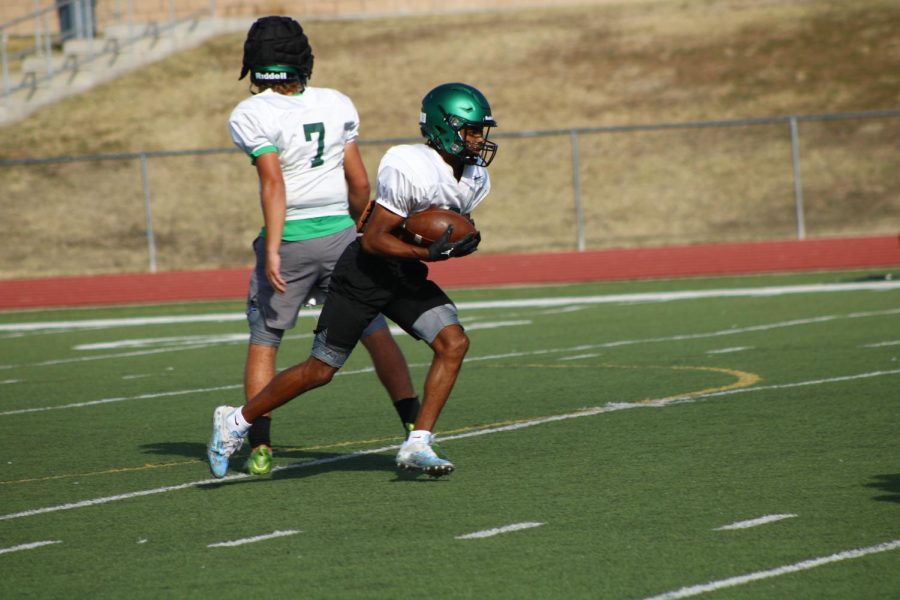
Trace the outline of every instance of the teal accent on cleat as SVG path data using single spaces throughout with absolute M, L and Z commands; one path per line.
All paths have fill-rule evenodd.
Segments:
M 243 442 L 243 435 L 236 431 L 230 429 L 227 424 L 227 417 L 237 408 L 229 406 L 219 406 L 214 410 L 212 433 L 207 448 L 207 454 L 210 470 L 215 477 L 220 478 L 225 476 L 228 469 L 230 456 L 240 449 Z
M 446 454 L 441 446 L 435 442 L 432 435 L 431 447 L 435 455 L 441 458 L 446 460 L 447 458 Z M 405 432 L 404 440 L 408 439 L 409 435 L 415 428 L 415 423 L 403 423 Z
M 272 469 L 272 451 L 270 447 L 265 445 L 261 445 L 253 449 L 246 463 L 247 471 L 253 475 L 265 475 L 270 473 Z
M 455 468 L 452 462 L 443 457 L 438 456 L 433 449 L 433 436 L 430 436 L 428 441 L 404 442 L 399 451 L 396 458 L 396 463 L 399 468 L 428 474 L 433 477 L 438 477 L 452 473 Z

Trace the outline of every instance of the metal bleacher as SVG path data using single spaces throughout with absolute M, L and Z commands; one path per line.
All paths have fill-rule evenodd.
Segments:
M 27 116 L 39 108 L 68 96 L 79 93 L 136 68 L 197 45 L 217 34 L 246 29 L 246 19 L 216 19 L 212 10 L 202 10 L 180 15 L 172 11 L 162 20 L 138 20 L 127 10 L 95 15 L 92 0 L 57 0 L 56 4 L 30 10 L 25 14 L 0 24 L 0 65 L 3 69 L 0 90 L 0 127 L 9 124 Z M 64 31 L 61 9 L 70 9 L 68 27 Z

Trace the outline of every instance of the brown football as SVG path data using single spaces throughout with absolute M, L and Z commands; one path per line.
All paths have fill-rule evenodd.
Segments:
M 475 231 L 474 224 L 466 217 L 449 209 L 437 208 L 431 208 L 409 216 L 402 225 L 400 236 L 404 241 L 424 247 L 428 246 L 441 236 L 450 224 L 454 227 L 449 240 L 454 242 Z

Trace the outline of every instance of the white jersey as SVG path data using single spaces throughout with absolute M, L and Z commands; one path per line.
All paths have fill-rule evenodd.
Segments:
M 348 190 L 343 168 L 344 146 L 357 140 L 359 126 L 359 117 L 354 105 L 347 96 L 333 89 L 307 87 L 301 95 L 289 96 L 267 90 L 243 100 L 233 111 L 229 120 L 229 129 L 233 142 L 253 159 L 267 152 L 278 152 L 286 188 L 287 212 L 286 220 L 292 220 L 348 214 Z
M 446 163 L 438 152 L 425 144 L 393 146 L 385 155 L 380 164 L 377 175 L 376 202 L 396 214 L 405 217 L 432 207 L 449 208 L 468 216 L 490 191 L 490 181 L 488 173 L 484 167 L 466 164 L 460 181 L 455 180 L 452 167 Z

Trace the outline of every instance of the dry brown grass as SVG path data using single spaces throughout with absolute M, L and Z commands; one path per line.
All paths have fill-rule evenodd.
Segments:
M 894 0 L 838 1 L 809 0 L 779 1 L 725 0 L 630 2 L 566 9 L 305 24 L 317 57 L 312 84 L 341 89 L 357 102 L 365 139 L 415 136 L 419 101 L 424 91 L 445 80 L 463 80 L 479 86 L 489 97 L 503 131 L 514 131 L 896 108 L 900 105 L 900 6 Z M 581 172 L 588 247 L 599 247 L 792 237 L 795 232 L 789 137 L 786 126 L 580 135 Z M 237 81 L 243 35 L 230 35 L 61 103 L 1 131 L 0 158 L 231 146 L 225 125 L 230 109 L 247 94 L 246 83 Z M 0 277 L 143 270 L 147 265 L 139 166 L 135 160 L 39 167 L 0 167 Z M 259 224 L 255 177 L 245 158 L 234 154 L 149 161 L 160 269 L 182 269 L 245 265 L 253 258 L 247 247 Z M 812 236 L 896 233 L 900 219 L 900 119 L 800 124 L 808 234 Z M 575 237 L 569 138 L 499 139 L 501 150 L 491 168 L 495 192 L 476 216 L 489 252 L 573 248 Z M 372 176 L 386 146 L 364 146 L 363 156 Z M 50 258 L 46 248 L 66 248 Z

